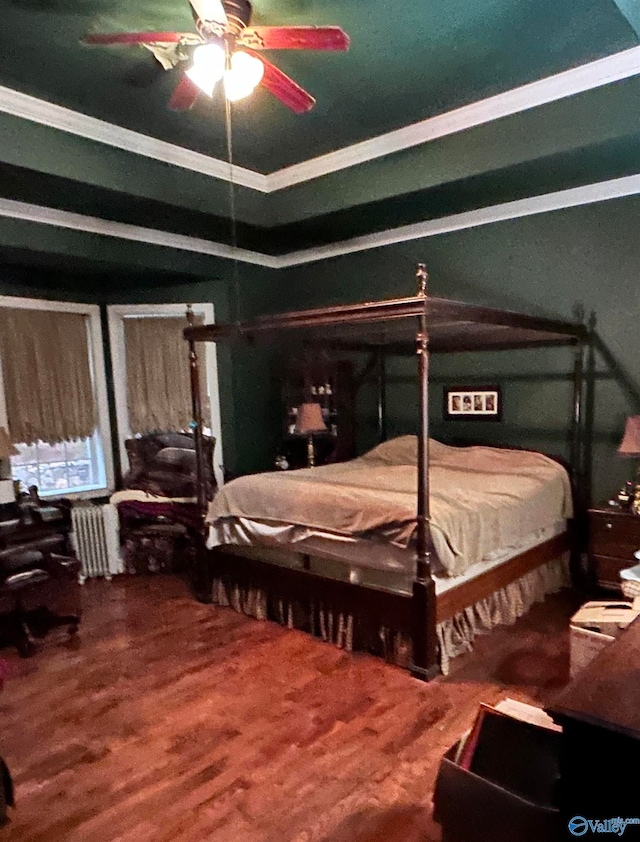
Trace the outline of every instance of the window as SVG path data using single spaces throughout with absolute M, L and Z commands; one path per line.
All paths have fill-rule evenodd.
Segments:
M 89 366 L 90 386 L 95 404 L 96 427 L 93 434 L 81 439 L 63 441 L 54 445 L 41 441 L 31 444 L 15 443 L 19 453 L 11 458 L 12 475 L 25 489 L 34 483 L 42 496 L 64 495 L 81 497 L 107 494 L 113 486 L 113 471 L 110 444 L 110 433 L 99 308 L 95 305 L 56 302 L 0 296 L 0 308 L 49 313 L 73 313 L 86 316 L 86 338 Z M 13 389 L 3 381 L 3 368 L 0 364 L 0 426 L 8 427 L 7 401 Z M 82 332 L 79 337 L 79 348 L 84 341 Z
M 109 330 L 114 383 L 114 392 L 121 464 L 123 472 L 127 471 L 128 461 L 124 441 L 132 436 L 132 427 L 128 405 L 127 390 L 128 372 L 125 321 L 132 320 L 167 318 L 174 322 L 179 333 L 187 326 L 186 305 L 182 304 L 113 305 L 108 307 Z M 223 454 L 221 430 L 216 351 L 215 343 L 202 343 L 197 348 L 201 370 L 204 374 L 204 386 L 203 403 L 209 407 L 209 418 L 203 418 L 205 432 L 215 437 L 214 467 L 218 483 L 223 484 L 222 474 Z M 184 398 L 186 417 L 190 418 L 189 384 L 188 344 L 181 338 L 177 346 L 182 361 L 177 364 L 183 366 L 186 389 Z M 194 315 L 207 323 L 214 322 L 214 309 L 212 304 L 192 304 Z
M 30 485 L 37 485 L 41 495 L 56 494 L 67 494 L 71 492 L 87 492 L 97 489 L 102 489 L 106 487 L 104 459 L 100 438 L 97 432 L 91 437 L 72 441 L 66 441 L 52 445 L 40 441 L 31 445 L 17 444 L 18 455 L 11 457 L 12 477 L 20 482 L 25 491 Z

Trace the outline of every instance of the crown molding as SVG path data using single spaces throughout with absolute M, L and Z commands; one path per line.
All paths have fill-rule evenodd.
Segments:
M 104 121 L 5 87 L 0 86 L 0 111 L 34 122 L 214 178 L 264 193 L 272 193 L 457 133 L 640 74 L 640 46 L 622 51 L 407 126 L 267 174 L 234 165 L 230 167 L 227 162 Z
M 277 259 L 272 256 L 230 246 L 226 244 L 155 229 L 80 214 L 53 208 L 0 198 L 0 217 L 4 217 L 127 240 L 186 251 L 278 269 Z
M 87 115 L 0 85 L 0 111 L 30 121 L 159 161 L 196 172 L 213 178 L 226 181 L 261 192 L 268 192 L 267 177 L 259 173 L 197 152 Z
M 484 99 L 347 147 L 276 171 L 268 175 L 268 192 L 273 192 L 341 170 L 420 145 L 572 96 L 640 74 L 640 47 L 634 47 Z
M 247 263 L 273 269 L 284 269 L 404 242 L 549 212 L 640 194 L 640 173 L 620 178 L 541 195 L 420 222 L 350 239 L 336 243 L 275 256 L 233 247 L 225 244 L 154 229 L 92 217 L 57 209 L 0 198 L 0 216 L 180 250 Z
M 325 246 L 292 252 L 279 258 L 278 268 L 287 268 L 400 243 L 482 226 L 494 223 L 640 194 L 640 173 L 629 176 L 509 202 L 386 230 Z

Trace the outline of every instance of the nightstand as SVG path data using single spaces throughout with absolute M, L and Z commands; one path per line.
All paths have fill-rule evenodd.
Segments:
M 639 560 L 633 554 L 640 549 L 640 516 L 626 509 L 605 505 L 589 509 L 589 558 L 599 587 L 620 591 L 619 570 L 636 565 Z

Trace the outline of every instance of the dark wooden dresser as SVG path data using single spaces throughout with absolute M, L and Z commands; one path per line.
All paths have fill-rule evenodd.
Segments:
M 640 767 L 640 618 L 638 618 L 595 658 L 545 709 L 563 728 L 561 767 L 561 800 L 565 817 L 578 816 L 603 819 L 620 816 L 624 818 L 640 818 L 640 796 L 638 771 Z M 640 839 L 640 824 L 626 828 L 624 839 Z
M 634 553 L 640 550 L 640 516 L 624 508 L 605 505 L 589 509 L 589 556 L 592 571 L 599 587 L 619 591 L 620 587 L 619 571 L 640 563 L 640 559 L 635 557 Z

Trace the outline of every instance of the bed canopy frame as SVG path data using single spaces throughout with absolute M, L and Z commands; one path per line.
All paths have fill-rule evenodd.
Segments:
M 416 354 L 417 360 L 419 403 L 416 532 L 416 561 L 411 594 L 410 625 L 412 648 L 411 674 L 424 680 L 433 678 L 439 672 L 436 629 L 437 616 L 435 583 L 432 573 L 433 547 L 430 534 L 429 477 L 429 365 L 430 353 L 502 350 L 562 345 L 574 347 L 573 394 L 570 423 L 570 470 L 576 501 L 583 499 L 584 457 L 584 351 L 590 334 L 582 323 L 561 321 L 433 297 L 428 294 L 428 275 L 424 264 L 417 264 L 418 293 L 412 297 L 334 306 L 262 316 L 244 323 L 195 325 L 191 314 L 183 336 L 188 342 L 191 380 L 193 428 L 197 454 L 198 482 L 198 503 L 204 512 L 207 506 L 202 441 L 202 409 L 197 342 L 246 342 L 252 344 L 286 334 L 301 342 L 313 342 L 332 349 L 373 352 L 383 368 L 383 354 Z M 378 404 L 379 430 L 384 430 L 384 378 L 380 376 Z

